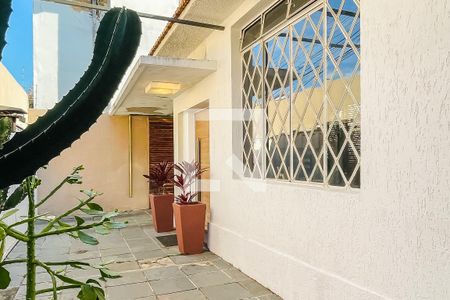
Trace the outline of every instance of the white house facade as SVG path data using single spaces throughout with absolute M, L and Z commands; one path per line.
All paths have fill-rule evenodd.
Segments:
M 148 95 L 147 101 L 140 101 L 141 105 L 163 114 L 168 105 L 173 106 L 175 161 L 209 158 L 210 180 L 202 182 L 202 192 L 209 193 L 210 214 L 208 228 L 208 245 L 210 249 L 285 299 L 450 299 L 450 167 L 450 87 L 447 82 L 450 75 L 450 41 L 448 37 L 450 8 L 446 0 L 429 2 L 416 0 L 387 1 L 344 0 L 234 1 L 193 0 L 183 2 L 179 17 L 222 25 L 224 31 L 177 25 L 165 30 L 152 51 L 152 56 L 141 58 L 134 69 L 148 68 L 148 72 L 135 72 L 128 79 L 127 91 L 111 107 L 111 114 L 125 114 L 127 105 L 134 107 L 133 91 Z M 200 121 L 207 122 L 209 133 L 206 149 L 197 127 Z

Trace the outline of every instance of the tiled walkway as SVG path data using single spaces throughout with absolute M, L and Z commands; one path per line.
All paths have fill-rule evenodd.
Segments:
M 58 261 L 70 259 L 87 261 L 95 263 L 115 261 L 109 268 L 121 273 L 122 278 L 108 280 L 106 284 L 107 299 L 112 300 L 144 299 L 185 300 L 210 299 L 214 300 L 251 299 L 267 300 L 280 298 L 211 252 L 188 256 L 180 255 L 177 247 L 164 247 L 155 237 L 169 233 L 157 234 L 152 226 L 151 215 L 148 211 L 138 211 L 120 217 L 120 219 L 129 221 L 128 227 L 114 232 L 106 236 L 97 235 L 100 244 L 96 246 L 89 246 L 66 236 L 61 236 L 45 240 L 39 244 L 39 257 L 48 261 Z M 0 295 L 0 299 L 24 299 L 25 289 L 24 283 L 25 265 L 8 267 L 11 273 L 12 281 L 11 288 Z M 97 270 L 84 270 L 68 268 L 65 273 L 72 277 L 85 280 L 98 274 Z M 37 277 L 39 283 L 37 288 L 51 288 L 50 279 L 47 274 L 40 271 Z M 25 244 L 19 244 L 9 255 L 9 259 L 23 257 L 25 253 Z M 75 291 L 65 290 L 58 299 L 77 299 Z M 42 296 L 38 299 L 50 299 L 49 295 Z

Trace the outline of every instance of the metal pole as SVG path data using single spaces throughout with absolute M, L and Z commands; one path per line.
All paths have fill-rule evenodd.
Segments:
M 132 115 L 129 115 L 128 118 L 128 162 L 129 168 L 128 173 L 129 181 L 128 186 L 129 184 L 129 198 L 133 198 L 133 170 L 132 166 L 133 162 L 133 158 L 132 135 Z
M 169 22 L 182 24 L 185 25 L 204 28 L 215 30 L 224 31 L 225 28 L 222 26 L 206 23 L 176 18 L 156 15 L 140 12 L 136 12 L 140 17 Z M 103 6 L 92 4 L 83 3 L 78 1 L 64 0 L 43 0 L 49 2 L 53 2 L 59 4 L 67 5 L 97 10 L 103 11 L 107 11 L 110 9 Z

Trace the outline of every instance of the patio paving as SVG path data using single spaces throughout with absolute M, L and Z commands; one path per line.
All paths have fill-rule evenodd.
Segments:
M 91 246 L 66 236 L 51 237 L 39 242 L 38 256 L 49 261 L 70 260 L 80 260 L 95 263 L 114 261 L 109 267 L 123 276 L 117 279 L 109 279 L 104 285 L 108 300 L 160 299 L 165 300 L 191 300 L 204 299 L 219 300 L 248 299 L 259 300 L 282 299 L 213 253 L 208 251 L 198 255 L 181 255 L 178 251 L 178 247 L 164 247 L 155 237 L 174 233 L 156 233 L 153 227 L 149 211 L 143 210 L 120 215 L 117 219 L 129 221 L 128 227 L 123 229 L 114 231 L 109 235 L 104 236 L 91 233 L 97 237 L 100 243 L 95 246 Z M 11 285 L 8 290 L 0 292 L 0 300 L 25 299 L 25 264 L 7 266 L 12 279 Z M 71 277 L 85 281 L 89 278 L 98 277 L 98 270 L 82 270 L 69 267 L 63 270 Z M 50 277 L 40 269 L 37 274 L 38 288 L 51 288 Z M 25 254 L 25 244 L 20 243 L 11 252 L 7 259 L 23 258 Z M 77 299 L 75 290 L 67 290 L 60 293 L 58 299 Z M 41 295 L 36 299 L 51 299 L 50 294 Z

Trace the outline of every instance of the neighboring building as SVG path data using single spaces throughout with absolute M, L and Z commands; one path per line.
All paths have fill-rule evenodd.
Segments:
M 38 174 L 44 181 L 38 191 L 38 196 L 46 195 L 55 185 L 75 167 L 82 164 L 87 169 L 83 172 L 85 188 L 92 188 L 104 193 L 100 200 L 105 209 L 117 209 L 126 210 L 148 208 L 148 183 L 142 175 L 148 173 L 149 163 L 149 129 L 152 125 L 146 116 L 111 116 L 104 114 L 93 127 L 59 157 L 51 161 L 47 169 L 39 170 Z M 87 68 L 92 57 L 97 28 L 104 13 L 92 10 L 40 0 L 34 0 L 33 26 L 34 60 L 34 110 L 29 114 L 31 122 L 51 108 L 76 84 Z M 177 0 L 144 1 L 140 0 L 83 0 L 82 2 L 99 5 L 106 7 L 123 6 L 142 12 L 166 15 L 170 15 L 178 4 Z M 164 22 L 141 18 L 143 29 L 138 55 L 146 54 L 151 47 L 164 26 Z M 59 195 L 64 201 L 55 200 L 41 209 L 55 214 L 62 211 L 77 202 L 79 187 L 67 187 L 60 191 Z
M 25 113 L 28 111 L 29 105 L 28 95 L 27 94 L 19 83 L 15 79 L 4 65 L 0 62 L 0 83 L 1 81 L 0 90 L 0 107 L 4 108 L 9 108 Z M 26 116 L 25 115 L 22 121 L 24 121 Z M 22 120 L 18 120 L 20 125 L 21 121 Z
M 181 2 L 176 14 L 181 18 L 224 25 L 224 31 L 179 25 L 167 26 L 150 53 L 138 61 L 110 110 L 112 115 L 130 115 L 138 112 L 150 115 L 173 116 L 175 161 L 198 159 L 209 168 L 208 180 L 202 181 L 202 200 L 210 204 L 208 243 L 210 249 L 286 299 L 450 299 L 450 203 L 450 87 L 446 80 L 450 75 L 448 34 L 450 7 L 447 0 L 425 1 L 293 0 L 285 1 L 263 0 L 193 0 Z
M 27 94 L 21 86 L 10 73 L 4 65 L 0 62 L 0 117 L 7 115 L 12 117 L 15 121 L 15 131 L 23 130 L 26 125 L 26 121 L 29 102 Z M 24 201 L 15 208 L 20 210 L 12 216 L 3 221 L 10 224 L 20 221 L 22 216 L 26 215 L 28 207 L 27 201 Z M 4 253 L 8 253 L 17 242 L 13 239 L 7 236 Z M 26 224 L 17 227 L 21 230 L 25 230 Z M 14 190 L 14 186 L 10 188 L 10 192 Z M 7 172 L 7 170 L 1 170 L 1 172 Z
M 40 109 L 49 109 L 69 91 L 81 77 L 91 61 L 96 33 L 100 20 L 105 13 L 41 0 L 33 0 L 33 24 L 34 86 L 34 107 Z M 107 7 L 124 6 L 138 11 L 166 15 L 171 14 L 178 1 L 174 0 L 145 1 L 139 0 L 82 0 L 81 2 Z M 138 50 L 138 55 L 146 54 L 164 26 L 164 22 L 145 19 L 142 19 L 143 31 L 140 48 Z

